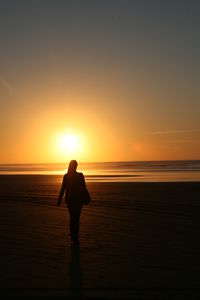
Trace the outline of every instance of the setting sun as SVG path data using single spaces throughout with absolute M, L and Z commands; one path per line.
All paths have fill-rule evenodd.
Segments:
M 61 131 L 56 133 L 52 135 L 51 145 L 51 149 L 52 153 L 62 161 L 73 159 L 75 157 L 79 159 L 81 159 L 84 151 L 85 149 L 85 142 L 81 133 L 77 132 L 74 132 L 74 130 L 68 130 L 66 131 Z
M 74 135 L 69 133 L 69 134 L 64 135 L 60 136 L 59 146 L 61 150 L 68 151 L 66 152 L 72 153 L 76 151 L 80 145 L 79 146 L 79 141 L 78 137 Z

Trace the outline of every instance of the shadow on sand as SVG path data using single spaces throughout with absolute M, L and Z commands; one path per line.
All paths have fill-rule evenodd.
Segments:
M 69 268 L 70 280 L 70 295 L 73 296 L 79 297 L 83 297 L 82 280 L 82 271 L 80 257 L 80 249 L 79 245 L 71 245 L 71 259 Z

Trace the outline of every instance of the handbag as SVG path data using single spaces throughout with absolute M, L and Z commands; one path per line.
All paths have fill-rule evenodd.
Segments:
M 83 205 L 88 205 L 90 203 L 91 199 L 90 195 L 87 189 L 88 188 L 84 188 L 82 191 L 82 195 L 81 198 L 82 196 L 82 201 Z

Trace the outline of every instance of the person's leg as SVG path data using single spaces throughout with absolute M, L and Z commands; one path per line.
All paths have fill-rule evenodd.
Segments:
M 74 241 L 78 240 L 79 226 L 79 222 L 81 210 L 81 206 L 80 208 L 78 207 L 69 207 L 70 221 L 70 232 L 71 240 Z
M 80 208 L 76 209 L 76 210 L 74 214 L 74 229 L 73 227 L 74 231 L 75 239 L 78 240 L 79 234 L 79 222 L 80 218 L 81 208 Z

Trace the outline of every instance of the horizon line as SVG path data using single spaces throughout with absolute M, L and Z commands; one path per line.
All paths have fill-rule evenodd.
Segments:
M 90 164 L 95 163 L 112 163 L 135 162 L 162 162 L 179 161 L 200 161 L 200 158 L 196 159 L 174 159 L 156 160 L 131 160 L 107 161 L 82 161 L 78 162 L 78 164 L 82 164 L 86 163 Z M 68 164 L 69 162 L 36 162 L 30 162 L 24 163 L 26 162 L 14 163 L 1 163 L 0 161 L 0 165 L 39 165 L 44 164 L 42 165 L 57 164 Z

